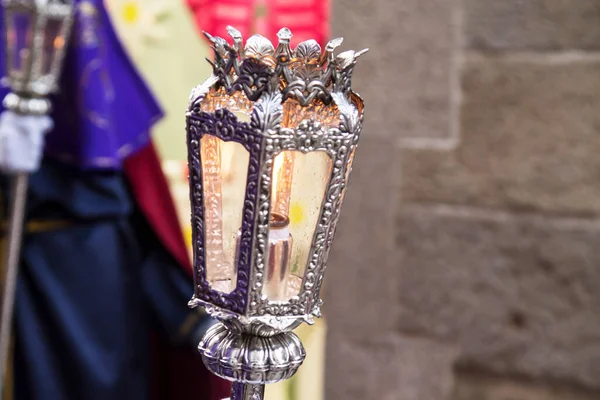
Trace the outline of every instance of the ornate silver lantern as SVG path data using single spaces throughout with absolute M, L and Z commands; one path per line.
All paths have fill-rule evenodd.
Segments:
M 47 115 L 52 107 L 46 96 L 56 90 L 71 28 L 73 17 L 73 6 L 71 0 L 2 0 L 5 71 L 6 75 L 2 80 L 3 84 L 10 87 L 11 91 L 2 101 L 7 110 L 0 117 L 0 130 L 3 136 L 4 151 L 21 149 L 20 153 L 16 151 L 12 154 L 2 156 L 12 158 L 10 162 L 3 158 L 3 171 L 12 174 L 12 183 L 8 240 L 5 263 L 6 268 L 3 290 L 0 332 L 0 394 L 4 380 L 4 371 L 7 364 L 15 292 L 18 270 L 24 214 L 28 182 L 28 174 L 35 170 L 41 157 L 43 140 L 30 140 L 35 137 L 41 138 L 53 123 Z M 12 164 L 8 169 L 5 164 Z M 21 151 L 27 147 L 27 152 Z
M 5 80 L 11 88 L 12 92 L 5 100 L 6 107 L 14 111 L 30 114 L 46 114 L 49 110 L 49 102 L 44 97 L 56 90 L 65 51 L 67 39 L 71 28 L 73 17 L 73 6 L 71 0 L 1 0 L 4 11 L 4 21 L 6 76 Z
M 351 88 L 351 76 L 358 57 L 365 52 L 346 51 L 335 57 L 332 51 L 342 43 L 341 38 L 330 41 L 323 52 L 315 40 L 300 43 L 293 51 L 290 47 L 291 32 L 285 27 L 278 33 L 279 43 L 276 49 L 264 36 L 251 36 L 244 46 L 239 31 L 228 27 L 234 43 L 206 34 L 215 49 L 214 74 L 192 91 L 187 117 L 187 138 L 189 161 L 195 272 L 195 294 L 189 305 L 205 307 L 210 314 L 222 321 L 209 330 L 198 346 L 206 366 L 218 376 L 233 381 L 232 399 L 263 399 L 264 385 L 291 378 L 306 357 L 302 344 L 292 330 L 303 322 L 311 323 L 322 314 L 319 293 L 363 120 L 363 101 Z

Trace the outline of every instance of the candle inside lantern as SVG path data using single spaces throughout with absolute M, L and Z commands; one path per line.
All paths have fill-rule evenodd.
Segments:
M 290 286 L 290 282 L 294 281 L 291 268 L 293 240 L 289 227 L 290 221 L 289 215 L 292 180 L 294 165 L 294 154 L 290 152 L 283 152 L 274 158 L 272 173 L 271 204 L 272 204 L 269 223 L 268 250 L 263 293 L 270 301 L 286 301 L 298 292 L 297 284 Z M 240 229 L 237 234 L 236 241 L 236 256 L 234 265 L 238 267 L 240 242 L 242 234 Z
M 293 151 L 283 151 L 274 157 L 272 171 L 271 200 L 271 208 L 268 239 L 269 249 L 265 265 L 263 294 L 271 301 L 288 301 L 299 294 L 309 256 L 308 249 L 313 239 L 314 228 L 318 221 L 318 215 L 321 205 L 322 194 L 329 175 L 331 166 L 329 158 L 325 152 L 308 155 Z
M 293 239 L 288 228 L 290 219 L 286 216 L 272 211 L 270 220 L 269 243 L 269 252 L 267 265 L 265 285 L 263 293 L 272 301 L 283 301 L 287 300 L 286 286 L 290 276 L 290 268 L 292 251 Z
M 289 212 L 294 156 L 289 152 L 284 152 L 275 157 L 273 163 L 271 197 L 271 212 L 269 222 L 268 255 L 266 267 L 263 293 L 272 301 L 287 301 L 286 289 L 290 274 L 293 239 L 289 229 Z M 239 231 L 238 236 L 238 249 L 241 236 Z M 238 261 L 236 256 L 236 266 Z

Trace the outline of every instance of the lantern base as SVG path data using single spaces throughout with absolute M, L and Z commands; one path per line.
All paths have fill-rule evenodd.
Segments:
M 5 108 L 18 114 L 37 115 L 46 115 L 50 113 L 51 109 L 51 104 L 48 99 L 40 97 L 33 97 L 25 96 L 14 93 L 11 92 L 4 97 L 3 104 Z
M 198 347 L 207 368 L 213 373 L 221 378 L 240 383 L 259 386 L 274 383 L 291 378 L 296 372 L 304 360 L 306 355 L 304 348 L 299 338 L 292 332 L 284 332 L 268 337 L 257 336 L 246 332 L 234 332 L 221 322 L 209 329 L 201 341 Z M 238 398 L 232 396 L 232 400 Z M 238 399 L 246 399 L 245 396 Z

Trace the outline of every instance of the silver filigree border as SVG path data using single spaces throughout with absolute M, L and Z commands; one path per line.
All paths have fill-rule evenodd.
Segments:
M 356 145 L 358 140 L 361 126 L 356 107 L 348 103 L 346 110 L 341 111 L 340 128 L 325 129 L 313 120 L 304 120 L 297 129 L 271 127 L 271 133 L 266 138 L 266 145 L 263 150 L 263 162 L 260 174 L 258 210 L 263 211 L 259 213 L 255 229 L 257 242 L 251 275 L 249 316 L 296 316 L 303 317 L 310 323 L 313 317 L 320 317 L 320 304 L 319 293 L 325 269 L 324 261 L 328 255 L 339 214 L 350 163 L 350 154 Z M 333 163 L 312 242 L 302 285 L 302 292 L 287 302 L 269 302 L 262 293 L 263 272 L 268 255 L 266 253 L 268 237 L 272 165 L 275 157 L 284 150 L 299 151 L 305 153 L 319 151 L 327 153 Z M 355 124 L 350 125 L 352 130 L 348 131 L 347 120 L 356 120 Z
M 326 61 L 337 68 L 334 81 L 325 80 L 332 104 L 328 107 L 337 107 L 340 116 L 339 125 L 334 128 L 324 128 L 317 120 L 305 119 L 294 129 L 281 127 L 283 104 L 288 97 L 278 85 L 271 85 L 267 79 L 264 86 L 232 83 L 232 79 L 242 82 L 257 82 L 263 71 L 259 68 L 251 79 L 241 70 L 247 65 L 237 63 L 237 56 L 249 62 L 279 63 L 283 58 L 272 57 L 284 53 L 291 55 L 286 37 L 280 37 L 280 45 L 274 54 L 271 46 L 264 45 L 262 38 L 256 38 L 242 51 L 238 34 L 233 32 L 234 44 L 231 48 L 224 39 L 208 37 L 213 41 L 216 57 L 214 74 L 191 92 L 188 118 L 202 113 L 202 101 L 212 90 L 216 91 L 224 86 L 228 95 L 238 92 L 245 93 L 250 101 L 254 101 L 250 125 L 257 135 L 261 136 L 257 178 L 258 194 L 255 198 L 252 235 L 253 243 L 246 312 L 235 317 L 227 312 L 227 318 L 218 308 L 211 307 L 214 315 L 230 321 L 237 319 L 243 324 L 256 324 L 272 327 L 273 331 L 289 330 L 300 319 L 312 324 L 314 317 L 320 317 L 320 291 L 341 208 L 354 154 L 362 128 L 364 103 L 361 98 L 350 89 L 351 76 L 357 59 L 363 52 L 347 51 L 334 58 L 332 52 L 342 41 L 332 41 L 321 55 L 323 65 Z M 271 177 L 274 158 L 281 152 L 287 150 L 304 152 L 325 152 L 331 158 L 331 169 L 313 237 L 300 293 L 287 302 L 271 302 L 263 295 L 262 290 L 268 247 Z M 313 60 L 317 55 L 316 46 L 308 41 L 297 48 L 295 55 L 300 59 Z M 276 68 L 275 74 L 289 75 L 289 70 Z M 301 68 L 296 70 L 301 75 L 305 74 Z M 214 294 L 212 289 L 200 288 Z M 313 78 L 307 75 L 305 83 Z M 227 71 L 233 70 L 235 74 L 230 75 Z

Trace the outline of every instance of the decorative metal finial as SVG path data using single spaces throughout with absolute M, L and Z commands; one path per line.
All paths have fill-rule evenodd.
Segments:
M 333 101 L 332 92 L 338 91 L 347 95 L 351 92 L 351 78 L 356 59 L 368 50 L 342 52 L 335 58 L 333 53 L 343 42 L 342 37 L 329 41 L 323 52 L 316 40 L 308 40 L 301 43 L 292 51 L 289 44 L 293 33 L 287 28 L 282 28 L 277 34 L 279 41 L 277 48 L 265 37 L 258 35 L 251 36 L 242 50 L 242 37 L 239 31 L 232 27 L 227 27 L 228 32 L 235 42 L 232 47 L 225 39 L 204 33 L 211 42 L 215 51 L 215 58 L 213 63 L 214 75 L 229 94 L 242 89 L 250 101 L 256 101 L 266 91 L 280 90 L 280 80 L 283 85 L 282 93 L 283 101 L 292 98 L 298 101 L 302 106 L 306 106 L 316 99 L 327 105 Z
M 281 28 L 277 34 L 278 37 L 281 42 L 286 41 L 289 43 L 289 42 L 293 36 L 293 35 L 290 29 L 286 27 L 282 28 Z
M 283 28 L 279 30 L 277 35 L 279 40 L 278 46 L 275 52 L 275 57 L 278 61 L 279 65 L 287 64 L 292 57 L 292 52 L 290 46 L 290 42 L 293 35 L 291 31 L 287 28 Z
M 228 33 L 232 38 L 234 41 L 234 48 L 243 58 L 243 39 L 240 31 L 235 28 L 231 26 L 227 26 L 226 28 Z
M 340 46 L 343 42 L 343 38 L 337 38 L 330 40 L 327 44 L 321 58 L 321 65 L 324 65 L 327 61 L 332 62 L 334 59 L 333 54 L 336 48 Z

